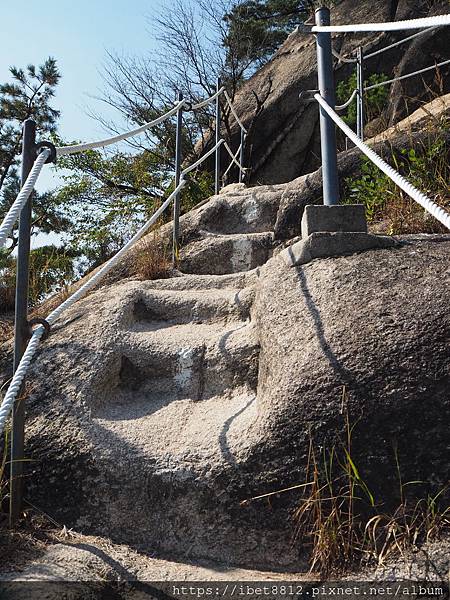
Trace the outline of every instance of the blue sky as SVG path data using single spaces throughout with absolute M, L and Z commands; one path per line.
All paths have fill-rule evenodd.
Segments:
M 164 0 L 77 0 L 15 0 L 2 5 L 2 16 L 0 28 L 0 42 L 2 49 L 0 56 L 0 82 L 9 80 L 8 68 L 12 65 L 22 67 L 29 63 L 40 64 L 50 55 L 57 59 L 62 76 L 53 105 L 61 111 L 60 132 L 64 138 L 88 141 L 103 137 L 105 133 L 100 124 L 86 114 L 88 107 L 120 122 L 114 110 L 90 97 L 100 94 L 102 86 L 100 71 L 108 50 L 120 53 L 143 55 L 158 46 L 151 34 L 148 16 L 164 6 Z M 39 187 L 50 187 L 54 180 L 47 169 Z
M 101 125 L 86 114 L 89 108 L 120 124 L 120 117 L 108 106 L 91 98 L 100 93 L 103 83 L 100 73 L 107 51 L 142 56 L 157 48 L 157 43 L 150 31 L 149 17 L 171 0 L 12 0 L 4 3 L 0 25 L 0 81 L 4 82 L 10 79 L 8 68 L 12 65 L 23 67 L 30 63 L 40 64 L 50 55 L 57 59 L 62 76 L 53 105 L 61 111 L 59 131 L 65 139 L 77 139 L 88 141 L 105 137 L 105 132 Z M 46 165 L 37 186 L 40 191 L 54 187 L 59 180 Z M 36 239 L 34 243 L 40 244 L 45 240 Z

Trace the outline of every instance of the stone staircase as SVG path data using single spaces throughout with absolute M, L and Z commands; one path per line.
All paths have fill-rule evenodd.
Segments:
M 276 201 L 281 196 L 270 193 L 258 198 L 252 190 L 241 190 L 220 195 L 182 218 L 183 247 L 179 272 L 172 278 L 155 281 L 125 281 L 100 290 L 72 308 L 61 327 L 56 329 L 41 357 L 43 364 L 60 343 L 67 349 L 67 370 L 80 369 L 80 360 L 71 357 L 67 342 L 73 329 L 88 328 L 95 343 L 83 383 L 73 396 L 56 394 L 55 403 L 66 405 L 69 413 L 80 406 L 75 427 L 88 454 L 85 465 L 76 468 L 64 459 L 53 465 L 51 494 L 45 486 L 46 473 L 39 476 L 38 502 L 77 531 L 108 537 L 115 543 L 125 543 L 139 550 L 182 560 L 197 559 L 254 568 L 299 569 L 294 550 L 286 544 L 287 519 L 282 525 L 263 507 L 242 508 L 240 502 L 251 494 L 253 475 L 247 461 L 252 448 L 250 431 L 256 426 L 259 359 L 259 341 L 251 311 L 260 268 L 272 255 Z M 81 497 L 72 505 L 60 506 L 73 491 L 78 484 Z M 61 440 L 48 440 L 61 434 L 57 425 L 45 443 L 61 447 Z M 266 524 L 261 528 L 261 515 L 267 512 Z M 91 317 L 93 303 L 97 317 Z M 45 383 L 51 390 L 55 382 Z

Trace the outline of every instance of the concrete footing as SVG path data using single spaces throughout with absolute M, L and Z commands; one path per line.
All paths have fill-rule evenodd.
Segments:
M 362 232 L 367 233 L 367 224 L 364 205 L 357 204 L 351 205 L 336 205 L 332 206 L 318 205 L 307 205 L 304 211 L 301 224 L 301 230 L 302 238 L 306 238 L 310 235 L 317 232 Z
M 374 235 L 362 232 L 316 232 L 280 252 L 280 256 L 287 266 L 291 267 L 308 263 L 317 258 L 322 258 L 333 257 L 352 254 L 372 249 L 384 249 L 398 246 L 399 242 L 392 238 L 387 236 Z

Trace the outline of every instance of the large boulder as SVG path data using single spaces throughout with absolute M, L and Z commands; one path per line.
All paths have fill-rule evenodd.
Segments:
M 299 101 L 299 92 L 317 88 L 316 46 L 314 36 L 298 32 L 291 34 L 269 62 L 254 74 L 242 87 L 234 100 L 237 113 L 249 131 L 245 164 L 251 166 L 250 182 L 259 184 L 288 182 L 320 167 L 320 142 L 317 104 L 313 103 L 306 104 Z M 448 59 L 448 29 L 443 27 L 429 31 L 405 44 L 369 59 L 365 63 L 366 78 L 373 73 L 385 73 L 389 78 L 400 76 Z M 444 0 L 431 3 L 425 0 L 367 0 L 359 2 L 344 0 L 332 9 L 332 22 L 336 24 L 381 22 L 430 16 L 448 12 L 448 3 Z M 433 97 L 450 91 L 450 65 L 442 66 L 438 77 L 435 70 L 396 83 L 389 88 L 389 96 L 382 114 L 380 129 L 395 123 Z M 360 44 L 367 54 L 408 36 L 408 30 L 388 33 L 333 34 L 333 47 L 343 55 L 350 56 Z M 335 84 L 348 78 L 355 66 L 335 59 Z M 239 129 L 232 121 L 232 145 L 237 148 L 239 144 Z M 224 152 L 222 164 L 228 164 L 229 156 Z
M 311 434 L 320 448 L 331 449 L 345 427 L 342 415 L 343 389 L 351 422 L 355 425 L 352 457 L 379 504 L 394 506 L 398 489 L 396 459 L 400 465 L 403 481 L 424 480 L 425 491 L 444 484 L 448 476 L 449 351 L 448 272 L 450 237 L 422 236 L 402 239 L 400 247 L 314 261 L 300 267 L 288 267 L 278 255 L 261 268 L 247 273 L 224 275 L 186 275 L 155 282 L 122 281 L 99 290 L 69 310 L 40 351 L 29 378 L 34 383 L 27 405 L 27 498 L 59 521 L 77 530 L 105 536 L 138 549 L 184 559 L 203 558 L 254 568 L 297 570 L 306 566 L 307 547 L 292 543 L 295 526 L 291 515 L 301 496 L 296 490 L 266 500 L 242 501 L 304 482 Z

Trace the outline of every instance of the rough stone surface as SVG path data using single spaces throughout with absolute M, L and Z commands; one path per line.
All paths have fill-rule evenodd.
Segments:
M 234 102 L 238 115 L 248 130 L 245 164 L 253 166 L 249 183 L 256 184 L 288 182 L 302 175 L 316 170 L 320 164 L 320 141 L 317 104 L 301 104 L 298 99 L 299 91 L 317 88 L 316 52 L 314 35 L 297 33 L 289 36 L 270 61 L 243 85 Z M 365 64 L 366 77 L 374 73 L 384 73 L 390 78 L 400 76 L 448 59 L 448 31 L 444 27 L 432 30 L 401 46 L 367 60 Z M 448 12 L 447 0 L 379 0 L 365 1 L 345 0 L 332 9 L 332 23 L 345 25 L 350 20 L 355 23 L 380 22 L 429 16 Z M 450 92 L 450 64 L 440 68 L 440 77 L 432 70 L 419 76 L 397 82 L 389 88 L 389 95 L 382 117 L 378 121 L 379 130 L 394 124 L 437 95 Z M 367 54 L 408 36 L 406 31 L 385 33 L 333 34 L 333 47 L 345 56 L 354 54 L 356 47 L 361 45 Z M 354 65 L 335 61 L 335 85 L 351 76 Z M 240 129 L 232 119 L 232 148 L 238 148 L 240 141 Z M 228 154 L 223 150 L 223 164 L 228 164 Z M 212 138 L 205 150 L 213 145 Z M 238 178 L 234 169 L 231 176 Z
M 378 249 L 395 247 L 396 243 L 391 237 L 385 236 L 377 236 L 365 233 L 349 232 L 316 232 L 284 249 L 279 255 L 283 260 L 287 266 L 293 266 L 306 264 L 315 259 L 346 255 L 371 249 Z
M 362 204 L 356 205 L 345 204 L 347 205 L 324 206 L 326 205 L 307 205 L 304 210 L 301 222 L 301 234 L 304 239 L 315 232 L 367 232 L 367 223 L 365 213 L 365 208 Z
M 161 593 L 156 593 L 161 582 L 167 583 L 167 592 L 171 595 L 170 582 L 251 581 L 269 581 L 292 580 L 301 581 L 310 577 L 300 573 L 291 574 L 241 569 L 229 565 L 213 563 L 206 561 L 197 562 L 187 561 L 182 564 L 137 553 L 127 546 L 114 544 L 110 540 L 72 534 L 67 541 L 52 545 L 38 558 L 22 570 L 0 575 L 0 595 L 11 600 L 22 600 L 26 597 L 31 600 L 60 600 L 65 597 L 74 600 L 82 600 L 98 598 L 121 600 L 141 600 L 161 597 Z M 156 587 L 152 582 L 160 582 Z
M 242 505 L 242 500 L 304 481 L 310 429 L 320 444 L 328 448 L 342 429 L 342 390 L 345 385 L 351 419 L 357 420 L 353 456 L 370 487 L 388 505 L 397 489 L 393 449 L 395 445 L 405 479 L 444 483 L 448 476 L 445 456 L 450 439 L 445 420 L 449 410 L 449 360 L 448 265 L 450 238 L 427 236 L 387 250 L 371 250 L 351 256 L 318 260 L 300 267 L 288 268 L 277 255 L 259 270 L 227 275 L 186 275 L 167 280 L 143 282 L 123 281 L 100 290 L 71 308 L 40 351 L 31 375 L 35 386 L 28 404 L 27 455 L 34 460 L 29 463 L 28 494 L 33 503 L 75 530 L 106 536 L 139 550 L 185 559 L 205 559 L 250 568 L 296 571 L 306 569 L 306 548 L 291 543 L 294 525 L 290 512 L 300 499 L 296 492 Z
M 407 236 L 398 240 L 401 245 L 287 267 L 280 255 L 272 256 L 272 231 L 283 241 L 299 235 L 303 206 L 320 200 L 320 171 L 287 184 L 235 190 L 216 196 L 181 219 L 185 264 L 208 265 L 213 273 L 224 263 L 223 274 L 182 274 L 161 281 L 138 281 L 128 276 L 139 247 L 130 253 L 102 287 L 67 311 L 43 345 L 30 374 L 33 385 L 27 407 L 27 494 L 32 503 L 69 527 L 128 544 L 129 548 L 182 561 L 207 559 L 221 565 L 296 572 L 307 568 L 308 548 L 293 540 L 292 510 L 301 500 L 297 492 L 271 496 L 268 500 L 242 501 L 304 481 L 310 430 L 324 449 L 333 444 L 343 428 L 342 399 L 345 386 L 350 416 L 356 423 L 353 458 L 381 503 L 396 505 L 395 447 L 405 480 L 422 480 L 437 486 L 448 481 L 449 340 L 450 328 L 448 305 L 450 236 Z M 265 252 L 254 263 L 242 254 L 225 254 L 245 239 Z M 360 157 L 352 150 L 340 157 L 341 174 L 355 172 Z M 402 145 L 402 134 L 389 143 Z M 171 233 L 168 224 L 161 236 Z
M 185 273 L 210 274 L 217 274 L 234 273 L 251 270 L 262 265 L 268 260 L 272 253 L 273 237 L 273 232 L 264 232 L 260 233 L 219 235 L 205 234 L 204 238 L 197 243 L 192 245 L 182 252 L 182 257 L 179 268 Z

